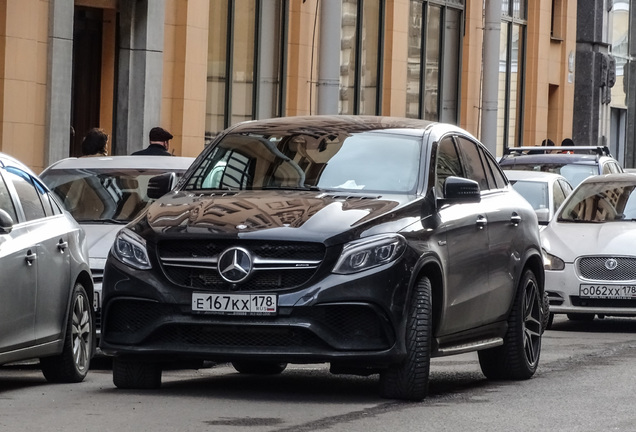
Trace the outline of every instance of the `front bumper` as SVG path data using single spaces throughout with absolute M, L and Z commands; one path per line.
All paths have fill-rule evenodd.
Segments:
M 579 292 L 581 284 L 606 286 L 604 285 L 636 285 L 636 281 L 632 283 L 609 281 L 594 281 L 581 279 L 575 270 L 574 265 L 567 263 L 563 271 L 545 270 L 545 289 L 550 300 L 550 312 L 559 314 L 576 313 L 597 314 L 615 316 L 619 315 L 624 316 L 636 316 L 636 300 L 627 299 L 589 298 L 581 297 Z
M 336 362 L 377 366 L 389 364 L 404 355 L 405 349 L 398 336 L 403 325 L 403 312 L 410 273 L 402 261 L 354 275 L 327 275 L 318 281 L 291 291 L 278 291 L 278 313 L 274 316 L 242 316 L 192 313 L 192 293 L 203 291 L 173 284 L 155 271 L 135 271 L 115 260 L 110 260 L 105 269 L 104 292 L 100 347 L 106 354 L 147 356 L 162 360 L 202 359 L 219 362 L 250 359 L 297 363 Z

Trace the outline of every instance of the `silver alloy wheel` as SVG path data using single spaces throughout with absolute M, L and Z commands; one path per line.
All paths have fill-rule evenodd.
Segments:
M 539 359 L 541 342 L 542 326 L 542 299 L 537 285 L 535 279 L 529 278 L 524 289 L 524 300 L 523 309 L 524 313 L 523 332 L 523 343 L 527 362 L 532 367 L 536 366 Z
M 88 367 L 90 359 L 90 354 L 92 343 L 91 314 L 89 308 L 90 306 L 87 298 L 82 293 L 76 297 L 73 307 L 72 318 L 72 327 L 71 332 L 74 362 L 78 370 L 83 373 Z

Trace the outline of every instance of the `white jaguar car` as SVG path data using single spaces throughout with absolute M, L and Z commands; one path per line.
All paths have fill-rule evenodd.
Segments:
M 593 176 L 583 181 L 566 200 L 556 216 L 541 233 L 545 268 L 545 288 L 550 300 L 550 313 L 555 314 L 566 314 L 570 320 L 592 320 L 596 317 L 615 316 L 636 316 L 636 217 L 636 175 L 628 173 Z

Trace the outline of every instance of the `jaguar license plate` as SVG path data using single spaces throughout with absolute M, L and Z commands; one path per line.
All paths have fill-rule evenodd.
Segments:
M 277 312 L 277 295 L 273 294 L 221 294 L 199 293 L 192 293 L 192 311 L 196 312 L 220 314 L 231 315 L 275 315 Z
M 636 299 L 636 285 L 594 285 L 580 284 L 580 297 L 606 299 Z

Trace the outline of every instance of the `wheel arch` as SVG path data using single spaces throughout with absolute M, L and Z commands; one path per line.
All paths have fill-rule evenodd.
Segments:
M 544 292 L 545 276 L 544 270 L 543 259 L 541 253 L 535 250 L 530 251 L 526 254 L 525 261 L 517 277 L 515 286 L 518 285 L 521 278 L 527 269 L 532 270 L 534 274 L 540 289 L 541 294 L 545 293 Z
M 444 278 L 441 264 L 437 258 L 433 256 L 429 256 L 419 262 L 415 272 L 414 270 L 410 283 L 409 294 L 413 290 L 419 280 L 423 277 L 427 277 L 431 281 L 432 309 L 432 313 L 433 335 L 436 334 L 436 329 L 438 328 L 441 317 L 441 312 L 443 308 L 444 300 Z

